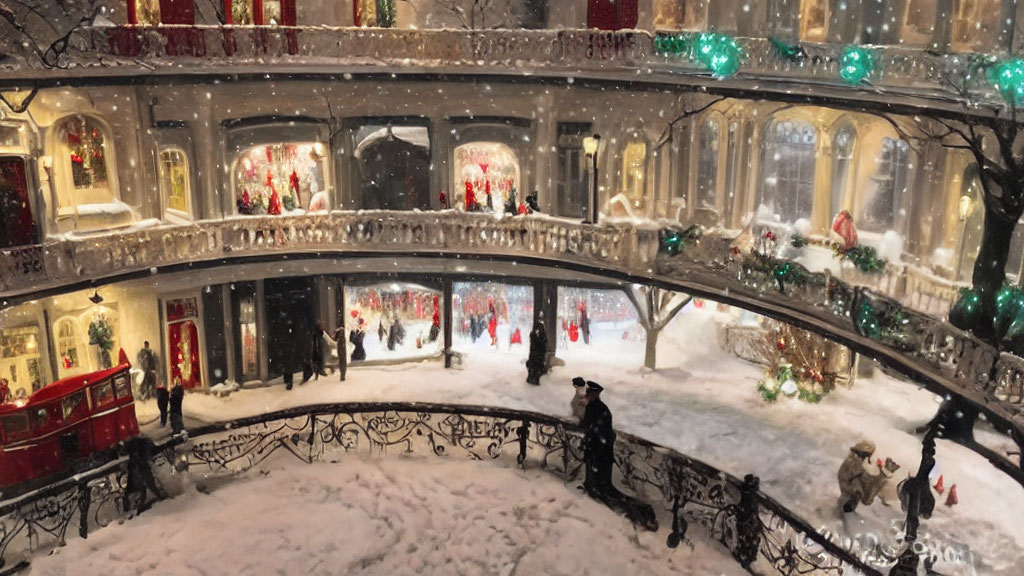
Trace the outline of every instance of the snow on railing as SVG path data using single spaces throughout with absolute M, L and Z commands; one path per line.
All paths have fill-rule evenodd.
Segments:
M 576 29 L 548 30 L 499 30 L 395 29 L 316 26 L 243 26 L 163 25 L 156 27 L 142 26 L 86 27 L 76 32 L 73 52 L 61 66 L 62 73 L 89 73 L 90 69 L 117 67 L 150 71 L 163 68 L 180 73 L 182 65 L 231 68 L 256 63 L 265 68 L 279 63 L 292 69 L 296 66 L 321 67 L 330 65 L 447 68 L 470 67 L 521 72 L 522 68 L 577 70 L 619 70 L 634 76 L 637 69 L 707 74 L 688 58 L 656 52 L 653 33 L 642 30 L 603 31 Z M 954 99 L 958 96 L 950 92 L 946 79 L 961 76 L 969 64 L 968 58 L 897 46 L 873 47 L 878 72 L 870 80 L 875 88 L 898 88 L 931 96 L 942 94 Z M 787 81 L 814 81 L 837 84 L 842 45 L 803 43 L 806 58 L 792 59 L 783 57 L 767 38 L 738 38 L 745 54 L 739 76 Z M 0 64 L 0 73 L 24 74 L 26 68 L 46 69 L 41 61 L 12 59 Z M 985 94 L 975 96 L 996 97 L 989 88 L 977 85 Z
M 659 253 L 658 229 L 633 222 L 593 225 L 543 216 L 505 217 L 457 212 L 336 211 L 331 213 L 276 216 L 245 216 L 197 222 L 190 225 L 135 229 L 81 237 L 69 237 L 39 246 L 0 251 L 0 298 L 105 281 L 149 269 L 155 272 L 180 270 L 205 261 L 280 253 L 358 253 L 474 255 L 521 260 L 531 259 L 547 265 L 566 264 L 613 273 L 636 282 L 656 282 L 737 305 L 781 320 L 801 324 L 901 370 L 941 394 L 954 393 L 965 396 L 995 420 L 1024 431 L 1024 401 L 1019 394 L 994 395 L 993 371 L 1000 356 L 996 349 L 936 318 L 905 306 L 914 298 L 900 291 L 901 282 L 893 278 L 878 281 L 881 292 L 852 284 L 826 273 L 812 274 L 793 262 L 786 264 L 795 280 L 743 255 L 733 254 L 729 238 L 708 235 L 676 256 Z M 863 323 L 866 314 L 880 327 L 866 332 Z
M 578 424 L 565 418 L 530 412 L 497 408 L 432 404 L 358 403 L 309 406 L 251 417 L 190 430 L 189 467 L 206 476 L 232 476 L 257 466 L 276 452 L 293 456 L 303 462 L 337 461 L 341 454 L 375 458 L 390 455 L 414 454 L 480 460 L 506 460 L 519 466 L 545 470 L 570 483 L 582 480 L 582 432 Z M 796 568 L 794 573 L 880 575 L 879 569 L 893 565 L 897 558 L 874 555 L 867 563 L 831 541 L 785 507 L 734 476 L 675 451 L 625 433 L 618 433 L 615 449 L 616 483 L 654 507 L 661 526 L 667 524 L 665 515 L 678 501 L 681 520 L 699 525 L 730 550 L 740 563 L 749 559 L 758 574 L 790 574 L 787 567 Z

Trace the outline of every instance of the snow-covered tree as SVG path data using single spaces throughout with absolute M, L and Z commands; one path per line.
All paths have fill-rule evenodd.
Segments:
M 640 324 L 644 328 L 646 336 L 646 348 L 644 366 L 650 369 L 656 369 L 656 358 L 657 342 L 659 334 L 677 314 L 688 304 L 693 300 L 692 296 L 655 287 L 647 286 L 633 286 L 627 293 L 637 310 Z

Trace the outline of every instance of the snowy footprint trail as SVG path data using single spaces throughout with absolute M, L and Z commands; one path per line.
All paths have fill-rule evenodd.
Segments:
M 370 460 L 352 456 L 335 463 L 303 464 L 290 459 L 274 459 L 266 475 L 254 474 L 228 482 L 207 495 L 192 488 L 172 500 L 161 502 L 139 517 L 93 532 L 87 541 L 70 537 L 67 546 L 33 561 L 28 575 L 39 576 L 94 574 L 177 576 L 208 574 L 266 575 L 271 574 L 504 575 L 542 574 L 556 576 L 645 574 L 650 575 L 737 576 L 746 574 L 720 543 L 706 540 L 698 529 L 689 531 L 694 547 L 666 548 L 664 531 L 652 533 L 634 530 L 626 520 L 545 472 L 505 467 L 499 463 L 409 458 Z

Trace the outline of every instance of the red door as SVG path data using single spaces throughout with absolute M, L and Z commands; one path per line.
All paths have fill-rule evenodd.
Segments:
M 637 0 L 588 0 L 587 27 L 608 30 L 631 29 L 636 27 L 638 16 Z
M 200 341 L 197 321 L 199 317 L 197 297 L 187 297 L 166 302 L 167 319 L 168 353 L 170 372 L 170 385 L 179 380 L 184 388 L 188 390 L 203 386 L 200 362 Z
M 18 157 L 0 157 L 0 249 L 37 243 L 35 223 L 33 219 L 29 197 L 24 160 Z

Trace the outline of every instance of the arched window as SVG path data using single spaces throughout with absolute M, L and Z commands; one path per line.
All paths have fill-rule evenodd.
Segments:
M 962 191 L 958 206 L 959 242 L 956 275 L 956 281 L 971 281 L 974 267 L 980 248 L 984 225 L 984 206 L 982 198 L 982 188 L 978 175 L 977 164 L 972 162 L 965 167 L 962 180 Z M 1013 256 L 1012 248 L 1008 261 L 1008 267 Z
M 833 140 L 833 163 L 831 190 L 831 217 L 843 209 L 846 192 L 851 173 L 856 136 L 856 130 L 850 125 L 845 125 L 835 133 Z
M 400 210 L 429 209 L 431 202 L 429 192 L 430 144 L 429 131 L 426 126 L 392 126 L 366 125 L 357 132 L 355 155 L 358 161 L 359 183 L 362 195 L 361 208 Z
M 954 51 L 988 51 L 998 47 L 997 42 L 1002 36 L 1002 2 L 998 0 L 953 0 L 952 37 L 952 47 Z
M 704 0 L 654 0 L 654 29 L 669 30 L 692 30 L 704 28 L 706 4 Z
M 176 216 L 192 218 L 191 194 L 187 154 L 179 147 L 169 147 L 161 150 L 159 154 L 159 172 L 161 184 L 161 190 L 165 198 L 165 205 L 167 212 Z
M 910 148 L 906 141 L 885 137 L 882 141 L 882 145 L 878 162 L 878 170 L 872 178 L 874 191 L 868 190 L 869 196 L 865 198 L 858 224 L 865 230 L 880 232 L 896 229 L 902 221 L 902 215 L 904 211 L 904 197 L 907 191 Z
M 111 189 L 109 178 L 110 168 L 108 160 L 107 138 L 104 128 L 92 118 L 80 114 L 62 119 L 58 125 L 58 137 L 64 149 L 62 164 L 70 175 L 70 184 L 74 190 L 73 195 L 68 201 L 78 204 L 87 204 L 111 201 L 114 195 Z
M 797 120 L 772 122 L 768 125 L 764 137 L 762 171 L 762 207 L 774 214 L 783 222 L 792 223 L 801 218 L 809 219 L 812 215 L 816 161 L 817 130 L 809 123 Z
M 933 36 L 937 19 L 937 0 L 908 0 L 905 5 L 904 22 L 900 38 L 903 43 L 918 46 L 925 46 L 930 42 Z
M 825 42 L 827 36 L 829 17 L 829 0 L 803 0 L 801 4 L 800 33 L 801 40 L 815 42 Z
M 634 139 L 625 148 L 622 159 L 622 192 L 629 201 L 634 209 L 642 209 L 644 205 L 645 193 L 645 179 L 647 155 L 647 143 L 634 135 Z
M 62 318 L 56 324 L 58 364 L 58 370 L 61 377 L 74 373 L 80 365 L 78 321 L 72 318 Z
M 712 118 L 702 123 L 700 128 L 698 152 L 697 181 L 696 208 L 701 209 L 718 209 L 718 178 L 719 156 L 721 137 L 720 124 L 716 119 Z

